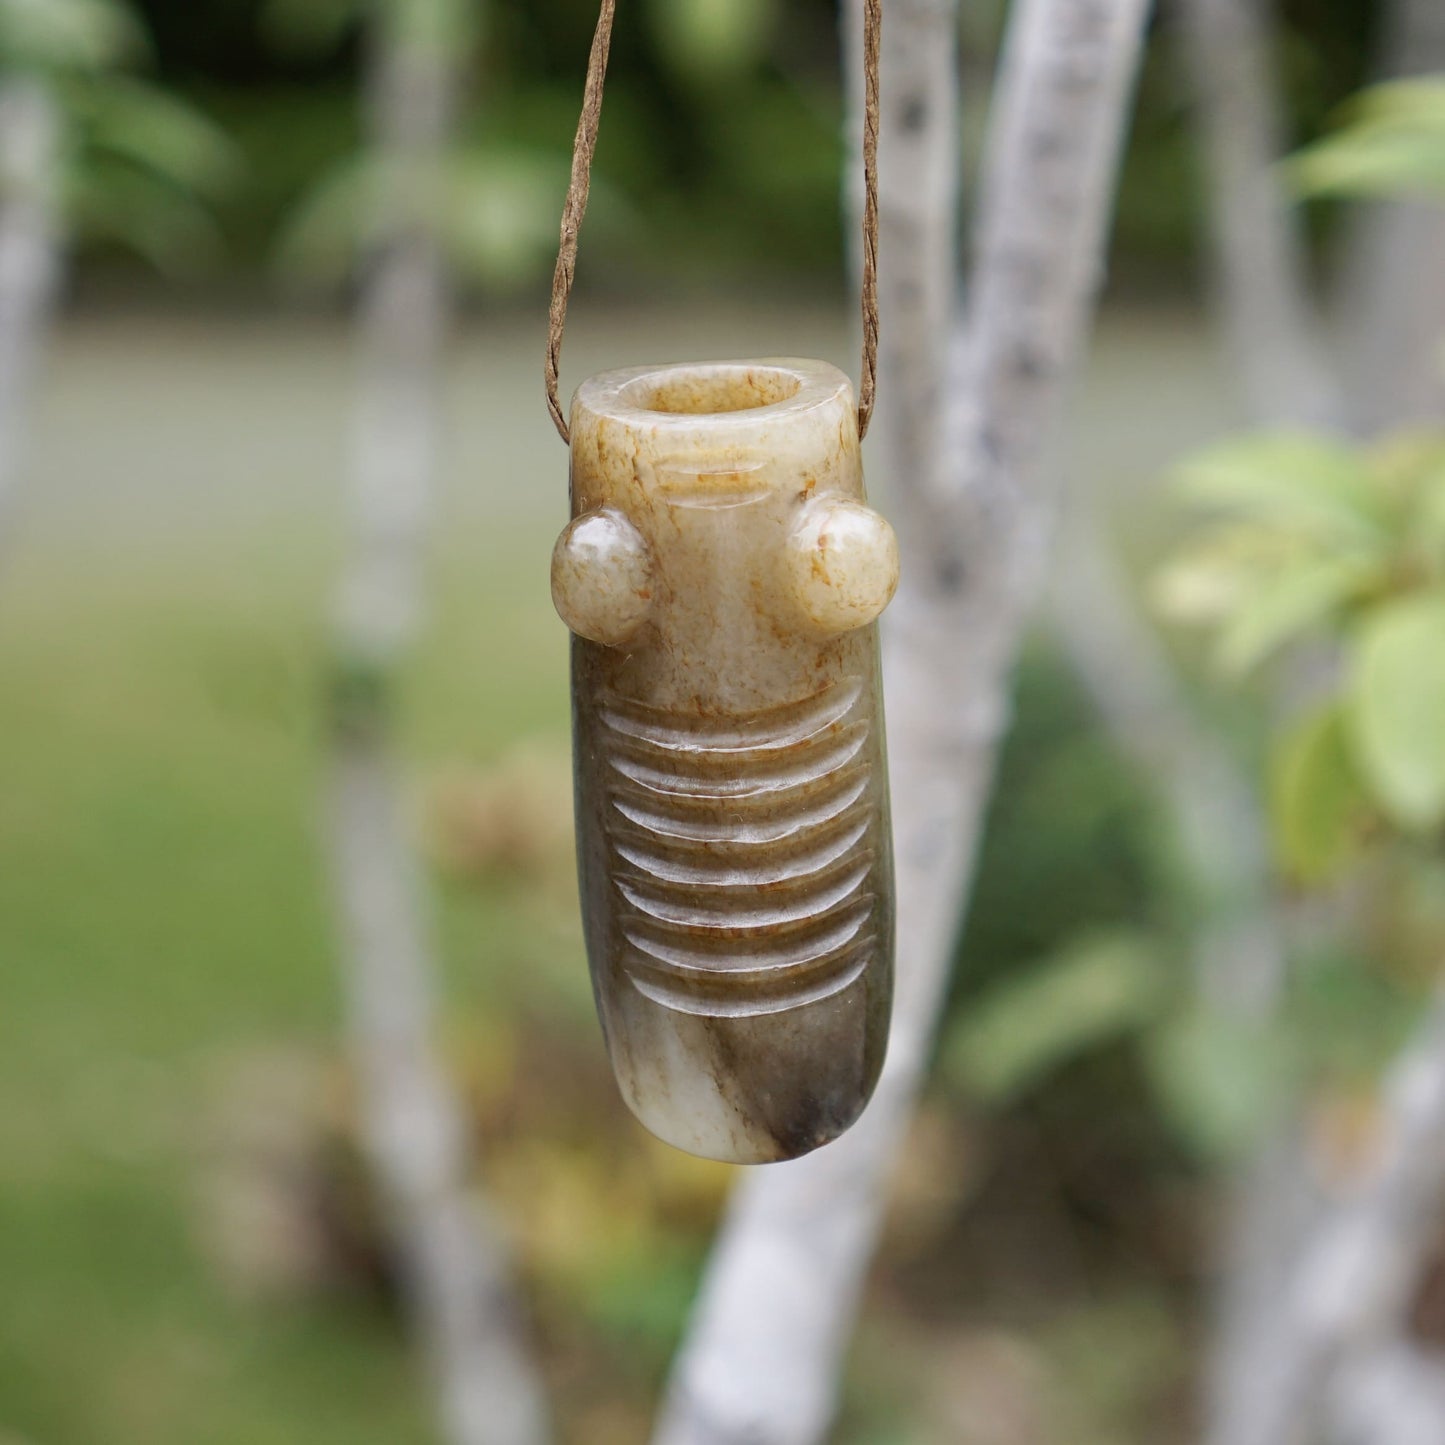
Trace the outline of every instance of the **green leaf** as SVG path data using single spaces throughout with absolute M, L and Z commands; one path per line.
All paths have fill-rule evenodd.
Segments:
M 1213 624 L 1221 622 L 1235 611 L 1258 584 L 1258 570 L 1231 548 L 1219 544 L 1219 538 L 1211 537 L 1169 559 L 1156 574 L 1150 591 L 1154 605 L 1160 615 L 1172 621 L 1189 624 Z
M 1150 1036 L 1146 1055 L 1151 1079 L 1163 1114 L 1183 1143 L 1206 1160 L 1223 1161 L 1246 1155 L 1267 1130 L 1295 1072 L 1294 1055 L 1282 1039 L 1262 1026 L 1243 1024 L 1202 1010 L 1182 1016 Z
M 1350 723 L 1367 783 L 1386 812 L 1404 829 L 1430 830 L 1445 822 L 1445 593 L 1436 591 L 1379 607 L 1362 622 L 1353 641 L 1348 697 Z
M 1374 84 L 1357 93 L 1341 109 L 1342 118 L 1349 124 L 1395 121 L 1410 121 L 1445 125 L 1445 76 L 1428 75 Z
M 664 57 L 675 67 L 697 78 L 712 79 L 733 75 L 756 64 L 766 52 L 776 19 L 776 0 L 651 0 L 647 13 Z
M 0 65 L 11 69 L 70 70 L 95 70 L 144 57 L 148 49 L 144 30 L 130 8 L 116 0 L 0 0 Z
M 457 157 L 448 168 L 443 236 L 454 265 L 460 272 L 497 287 L 518 285 L 547 272 L 555 259 L 558 197 L 566 190 L 566 167 L 554 155 L 474 151 Z M 598 187 L 598 218 L 605 222 L 608 199 L 604 187 Z
M 954 1030 L 944 1050 L 944 1071 L 980 1097 L 998 1104 L 1021 1094 L 1063 1063 L 1142 1025 L 1158 1012 L 1166 982 L 1147 943 L 1133 934 L 1105 935 L 1074 945 L 991 991 Z
M 136 168 L 114 162 L 93 163 L 68 179 L 65 205 L 73 230 L 83 237 L 116 243 L 136 253 L 164 274 L 180 277 L 202 274 L 223 254 L 223 240 L 212 213 L 188 195 Z
M 1378 961 L 1345 951 L 1303 960 L 1294 972 L 1290 1009 L 1298 1040 L 1311 1076 L 1328 1076 L 1372 1082 L 1418 1028 L 1424 999 L 1410 988 L 1381 974 Z
M 1276 845 L 1283 867 L 1303 883 L 1316 883 L 1336 874 L 1358 853 L 1362 838 L 1362 824 L 1368 813 L 1368 800 L 1353 753 L 1343 709 L 1333 703 L 1296 726 L 1278 746 L 1271 767 L 1271 811 Z
M 1355 451 L 1340 443 L 1302 433 L 1267 433 L 1225 442 L 1186 461 L 1179 470 L 1182 490 L 1190 500 L 1314 534 L 1347 540 L 1365 546 L 1377 546 L 1383 539 L 1385 515 L 1367 464 Z
M 1220 632 L 1216 653 L 1218 664 L 1227 672 L 1238 676 L 1348 602 L 1358 591 L 1379 580 L 1380 570 L 1369 558 L 1345 557 L 1297 562 L 1264 581 L 1257 591 L 1242 602 Z
M 85 127 L 89 147 L 149 170 L 178 189 L 204 196 L 218 196 L 235 180 L 240 170 L 239 151 L 229 137 L 203 114 L 152 85 L 130 77 L 111 77 L 76 88 L 72 95 L 72 108 Z
M 1419 489 L 1417 505 L 1408 534 L 1437 576 L 1445 571 L 1445 459 L 1422 484 Z
M 1370 447 L 1367 460 L 1379 486 L 1393 502 L 1406 502 L 1445 467 L 1445 435 L 1437 428 L 1410 428 L 1386 436 Z
M 533 156 L 475 150 L 448 159 L 438 190 L 433 224 L 456 270 L 492 285 L 507 286 L 547 273 L 556 252 L 557 198 L 566 187 L 566 165 L 550 154 Z M 356 156 L 333 168 L 299 204 L 282 234 L 275 256 L 280 269 L 304 281 L 329 282 L 341 279 L 380 231 L 384 170 L 368 157 Z M 606 188 L 593 187 L 605 212 Z
M 278 269 L 296 279 L 312 282 L 337 282 L 348 274 L 361 249 L 365 234 L 374 227 L 374 199 L 378 168 L 363 155 L 352 155 L 323 174 L 295 206 L 284 223 L 274 251 Z
M 1321 555 L 1318 545 L 1305 538 L 1291 536 L 1253 522 L 1232 522 L 1211 527 L 1182 546 L 1158 572 L 1153 589 L 1155 603 L 1162 615 L 1174 621 L 1208 625 L 1221 624 L 1240 609 L 1278 573 Z
M 1366 90 L 1350 105 L 1345 126 L 1299 153 L 1290 164 L 1297 188 L 1307 196 L 1370 196 L 1416 194 L 1445 198 L 1445 82 L 1435 77 L 1387 83 Z
M 1327 139 L 1296 158 L 1291 168 L 1295 185 L 1302 195 L 1320 197 L 1397 197 L 1415 195 L 1430 199 L 1445 199 L 1445 128 L 1436 133 L 1413 128 L 1383 127 Z

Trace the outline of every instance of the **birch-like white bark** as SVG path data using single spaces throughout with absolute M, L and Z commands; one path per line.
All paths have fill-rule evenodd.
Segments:
M 959 0 L 886 0 L 882 45 L 883 107 L 880 136 L 880 313 L 884 320 L 880 343 L 880 374 L 888 377 L 887 393 L 880 390 L 871 430 L 872 454 L 883 458 L 887 485 L 904 491 L 935 473 L 949 338 L 955 322 L 960 153 L 957 37 Z M 862 128 L 864 107 L 863 0 L 847 0 L 843 8 L 844 67 L 850 88 L 849 109 L 853 162 L 848 168 L 852 212 L 861 217 L 863 204 Z
M 1198 888 L 1201 919 L 1193 943 L 1197 993 L 1206 1007 L 1220 1016 L 1247 1023 L 1268 1018 L 1285 984 L 1286 948 L 1271 896 L 1266 826 L 1258 801 L 1233 758 L 1200 720 L 1182 690 L 1171 658 L 1133 600 L 1112 546 L 1087 498 L 1066 512 L 1067 539 L 1054 569 L 1053 625 L 1093 705 L 1119 749 L 1157 789 L 1174 822 L 1183 857 Z
M 1358 1368 L 1353 1387 L 1385 1358 L 1376 1347 L 1403 1334 L 1410 1303 L 1438 1237 L 1445 1198 L 1445 998 L 1443 994 L 1434 1004 L 1412 1044 L 1390 1070 L 1383 1093 L 1375 1160 L 1363 1179 L 1327 1207 L 1301 1243 L 1284 1290 L 1285 1323 L 1254 1354 L 1249 1397 L 1240 1401 L 1239 1418 L 1225 1420 L 1215 1437 L 1224 1445 L 1304 1445 L 1313 1440 L 1341 1382 Z M 1445 1438 L 1445 1416 L 1436 1417 L 1434 1440 Z
M 49 89 L 39 77 L 8 75 L 0 78 L 0 543 L 7 538 L 23 450 L 26 412 L 61 275 L 62 234 L 58 208 L 60 153 L 60 118 Z
M 1445 230 L 1445 207 L 1422 200 L 1379 203 L 1369 208 L 1360 220 L 1346 272 L 1346 314 L 1348 334 L 1357 339 L 1351 355 L 1350 379 L 1360 425 L 1367 435 L 1393 427 L 1445 418 Z M 1386 78 L 1406 78 L 1445 71 L 1445 6 L 1437 0 L 1394 0 L 1388 9 L 1382 70 Z
M 1215 293 L 1245 402 L 1256 424 L 1339 428 L 1349 422 L 1343 391 L 1309 282 L 1309 258 L 1300 221 L 1278 170 L 1287 144 L 1269 0 L 1181 0 L 1185 62 L 1192 75 L 1207 169 Z M 1206 1437 L 1217 1445 L 1232 1441 L 1253 1408 L 1256 1359 L 1287 1327 L 1280 1310 L 1296 1239 L 1316 1218 L 1318 1203 L 1313 1174 L 1296 1120 L 1275 1128 L 1237 1182 L 1222 1250 L 1215 1345 L 1206 1371 Z M 1235 1019 L 1263 1019 L 1272 1011 L 1287 981 L 1287 939 L 1279 909 L 1270 907 L 1264 824 L 1254 797 L 1212 738 L 1202 735 L 1192 766 L 1234 814 L 1234 840 L 1219 832 L 1212 841 L 1225 847 L 1218 860 L 1245 897 L 1237 935 L 1207 928 L 1200 939 L 1202 966 L 1224 990 L 1206 984 L 1205 996 Z
M 1362 1361 L 1345 1368 L 1333 1393 L 1331 1445 L 1438 1445 L 1445 1433 L 1445 1368 L 1435 1353 L 1400 1339 L 1388 1345 Z
M 1271 56 L 1273 38 L 1263 0 L 1181 0 L 1186 59 L 1193 78 L 1210 183 L 1209 204 L 1217 294 L 1234 360 L 1256 413 L 1272 422 L 1338 427 L 1342 416 L 1342 397 L 1309 288 L 1308 256 L 1299 222 L 1277 171 L 1287 141 Z
M 542 1390 L 525 1346 L 502 1237 L 471 1192 L 472 1155 L 464 1115 L 433 1044 L 435 967 L 423 913 L 424 889 L 407 831 L 399 773 L 386 739 L 359 733 L 339 740 L 332 769 L 330 811 L 334 867 L 343 921 L 351 1034 L 367 1150 L 392 1233 L 410 1309 L 438 1398 L 443 1438 L 451 1445 L 541 1445 L 547 1438 Z
M 813 1445 L 826 1433 L 892 1169 L 930 1054 L 973 867 L 999 739 L 1006 724 L 1011 669 L 1040 579 L 1052 500 L 1040 463 L 1090 320 L 1146 12 L 1146 0 L 1017 0 L 1006 43 L 986 158 L 973 306 L 954 343 L 940 418 L 913 412 L 926 439 L 943 427 L 941 460 L 895 478 L 906 581 L 890 613 L 886 665 L 898 878 L 899 974 L 889 1058 L 873 1104 L 848 1136 L 808 1158 L 748 1174 L 733 1197 L 674 1376 L 656 1439 L 660 1445 Z M 916 125 L 956 130 L 952 22 L 942 6 L 890 10 L 894 34 L 889 60 L 949 53 L 950 63 L 884 73 L 884 139 L 911 115 Z M 890 290 L 930 285 L 902 269 L 942 251 L 922 244 L 882 258 Z M 951 200 L 930 215 L 951 223 Z
M 1117 745 L 1154 783 L 1169 806 L 1193 876 L 1201 886 L 1201 919 L 1192 943 L 1197 998 L 1217 1017 L 1247 1027 L 1270 1019 L 1288 982 L 1288 924 L 1272 895 L 1264 819 L 1257 799 L 1229 754 L 1193 713 L 1159 639 L 1132 604 L 1113 551 L 1084 501 L 1067 517 L 1068 539 L 1055 569 L 1055 627 L 1073 666 Z M 1215 1445 L 1229 1445 L 1252 1408 L 1257 1361 L 1287 1326 L 1280 1299 L 1299 1240 L 1318 1218 L 1318 1191 L 1296 1119 L 1276 1127 L 1238 1181 L 1222 1246 L 1214 1347 L 1205 1372 L 1206 1434 Z
M 1068 519 L 1069 541 L 1057 568 L 1055 625 L 1066 652 L 1115 740 L 1161 788 L 1171 807 L 1185 850 L 1204 889 L 1206 917 L 1196 942 L 1196 969 L 1203 1000 L 1229 1017 L 1257 1020 L 1268 1013 L 1285 981 L 1285 945 L 1269 899 L 1266 830 L 1258 802 L 1231 758 L 1194 715 L 1165 650 L 1133 604 L 1110 542 L 1088 499 L 1079 498 Z M 1297 221 L 1277 174 L 1284 134 L 1263 0 L 1181 0 L 1188 65 L 1194 80 L 1211 185 L 1209 197 L 1217 296 L 1250 409 L 1262 424 L 1339 425 L 1341 400 L 1308 285 L 1308 259 Z
M 1218 292 L 1250 407 L 1258 421 L 1337 428 L 1364 418 L 1379 421 L 1381 383 L 1393 406 L 1401 404 L 1421 375 L 1422 334 L 1431 328 L 1431 306 L 1421 290 L 1426 258 L 1442 234 L 1404 207 L 1391 212 L 1371 231 L 1367 247 L 1371 318 L 1355 329 L 1376 340 L 1364 363 L 1373 383 L 1354 386 L 1348 411 L 1309 295 L 1306 249 L 1276 172 L 1283 145 L 1277 87 L 1269 63 L 1270 34 L 1259 0 L 1183 0 L 1188 51 L 1196 82 L 1211 175 Z M 1297 1299 L 1322 1285 L 1315 1276 L 1337 1266 L 1323 1240 L 1331 1230 L 1300 1132 L 1281 1129 L 1245 1175 L 1227 1247 L 1219 1340 L 1210 1374 L 1208 1439 L 1218 1445 L 1281 1445 L 1310 1438 L 1328 1401 L 1345 1410 L 1384 1406 L 1381 1381 L 1404 1379 L 1386 1343 L 1401 1322 L 1375 1311 L 1373 1335 L 1359 1318 L 1357 1329 L 1332 1336 Z M 1415 1391 L 1392 1411 L 1378 1410 L 1374 1440 L 1445 1439 L 1445 1416 L 1426 1424 L 1433 1399 L 1428 1391 Z M 1403 0 L 1398 18 L 1413 36 L 1404 48 L 1417 57 L 1426 51 L 1419 27 L 1431 27 L 1445 55 L 1445 14 L 1433 0 Z M 1070 590 L 1063 620 L 1076 656 L 1101 634 L 1080 617 L 1077 592 Z M 1261 904 L 1253 941 L 1268 948 L 1273 930 L 1275 960 L 1265 976 L 1282 982 L 1278 931 Z M 1249 934 L 1226 977 L 1248 982 Z M 1139 674 L 1142 654 L 1135 646 L 1111 683 L 1117 698 L 1121 673 Z M 1260 831 L 1241 829 L 1239 865 L 1256 866 L 1247 841 Z M 1325 1389 L 1346 1352 L 1351 1356 L 1334 1393 Z M 1376 1211 L 1389 1211 L 1388 1187 L 1382 1180 Z M 1204 769 L 1221 789 L 1229 780 L 1216 769 Z M 1109 658 L 1099 649 L 1092 665 L 1100 669 Z M 1415 370 L 1408 381 L 1400 375 L 1399 363 Z
M 416 631 L 422 609 L 421 572 L 437 465 L 440 346 L 447 310 L 445 270 L 436 228 L 456 80 L 456 58 L 441 41 L 443 0 L 385 0 L 375 12 L 368 110 L 378 177 L 372 265 L 365 283 L 360 320 L 362 371 L 352 458 L 352 546 L 338 601 L 336 640 L 336 717 L 329 814 L 335 884 L 344 931 L 343 966 L 365 1141 L 402 1267 L 407 1298 L 436 1390 L 447 1445 L 542 1445 L 548 1433 L 539 1376 L 524 1345 L 502 1237 L 472 1196 L 473 1159 L 464 1112 L 435 1047 L 437 964 L 428 928 L 424 884 L 408 831 L 389 718 L 395 673 Z
M 1347 275 L 1348 332 L 1357 338 L 1350 375 L 1357 422 L 1367 435 L 1413 423 L 1441 421 L 1445 411 L 1445 208 L 1426 201 L 1399 201 L 1373 205 L 1360 220 Z M 1389 1238 L 1377 1228 L 1374 1243 L 1388 1252 L 1378 1265 L 1389 1298 L 1370 1309 L 1362 1299 L 1354 1328 L 1362 1337 L 1353 1357 L 1342 1366 L 1332 1396 L 1334 1421 L 1347 1445 L 1431 1445 L 1445 1438 L 1445 1371 L 1407 1342 L 1405 1312 L 1428 1259 L 1429 1235 L 1445 1222 L 1445 1164 L 1426 1153 L 1414 1170 L 1395 1169 L 1392 1185 L 1407 1197 L 1372 1205 L 1377 1219 L 1392 1207 L 1415 1221 L 1406 1238 Z M 1406 78 L 1445 72 L 1445 7 L 1436 0 L 1393 0 L 1387 11 L 1383 71 L 1386 78 Z M 1422 1110 L 1432 1093 L 1445 1096 L 1445 1004 L 1441 1003 L 1396 1073 L 1396 1094 L 1411 1088 L 1402 1080 L 1413 1073 L 1415 1098 Z M 1313 1268 L 1324 1271 L 1331 1255 L 1322 1236 L 1312 1247 Z M 1389 1171 L 1383 1168 L 1373 1187 L 1380 1192 L 1392 1187 Z M 1432 1144 L 1437 1147 L 1445 1116 L 1442 1103 Z M 1396 1099 L 1397 1115 L 1406 1108 Z

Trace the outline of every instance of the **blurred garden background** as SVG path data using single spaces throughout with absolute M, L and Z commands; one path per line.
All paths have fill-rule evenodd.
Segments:
M 326 741 L 327 633 L 344 544 L 344 479 L 358 367 L 353 330 L 366 42 L 347 0 L 3 0 L 0 69 L 41 68 L 66 116 L 59 179 L 67 236 L 60 308 L 24 408 L 24 437 L 0 534 L 0 1440 L 6 1445 L 419 1445 L 436 1437 L 398 1313 L 395 1268 L 361 1160 L 318 801 Z M 1187 1000 L 1190 941 L 1204 903 L 1151 780 L 1117 749 L 1057 645 L 1046 615 L 1028 651 L 935 1071 L 892 1198 L 835 1437 L 846 1445 L 1164 1445 L 1191 1437 L 1225 1178 L 1286 1086 L 1307 1079 L 1328 1149 L 1356 1147 L 1376 1070 L 1410 1029 L 1445 935 L 1445 887 L 1428 849 L 1390 871 L 1352 927 L 1306 930 L 1308 962 L 1286 1021 L 1248 1037 L 1203 1025 Z M 405 670 L 397 719 L 445 967 L 444 1041 L 493 1206 L 510 1240 L 562 1440 L 596 1445 L 643 1440 L 731 1175 L 646 1138 L 616 1097 L 592 1009 L 573 881 L 566 636 L 548 600 L 549 549 L 566 516 L 566 463 L 541 399 L 546 296 L 595 6 L 587 0 L 489 0 L 474 7 L 445 234 L 458 306 L 446 347 L 442 476 L 423 635 Z M 837 17 L 830 0 L 643 0 L 623 6 L 563 382 L 645 360 L 813 354 L 854 370 Z M 1140 594 L 1190 523 L 1168 478 L 1180 459 L 1243 426 L 1246 406 L 1205 304 L 1205 191 L 1176 18 L 1155 21 L 1122 185 L 1103 315 L 1055 465 L 1112 529 Z M 1290 0 L 1280 14 L 1279 64 L 1292 144 L 1316 139 L 1376 67 L 1385 15 L 1371 0 Z M 1200 711 L 1250 777 L 1263 779 L 1273 717 L 1262 688 L 1217 689 L 1198 637 L 1172 632 Z M 964 151 L 976 154 L 1002 6 L 963 7 Z M 1307 212 L 1320 275 L 1339 280 L 1350 229 L 1328 204 Z M 1445 1293 L 1420 1300 L 1422 1337 L 1445 1344 Z M 885 512 L 896 480 L 874 469 L 869 485 Z

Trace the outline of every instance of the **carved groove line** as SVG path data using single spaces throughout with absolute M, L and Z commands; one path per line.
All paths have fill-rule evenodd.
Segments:
M 871 728 L 862 679 L 850 677 L 800 702 L 743 717 L 686 719 L 611 696 L 598 711 L 611 778 L 605 826 L 621 905 L 619 923 L 626 942 L 624 965 L 638 991 L 669 1008 L 697 1015 L 743 1017 L 783 1011 L 829 997 L 853 984 L 875 955 L 874 896 L 867 886 L 874 860 L 871 760 L 865 751 Z

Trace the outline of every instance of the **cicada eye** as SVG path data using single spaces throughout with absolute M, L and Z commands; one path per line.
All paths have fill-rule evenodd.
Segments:
M 794 596 L 807 622 L 822 635 L 838 635 L 875 622 L 890 602 L 899 582 L 899 553 L 893 529 L 883 517 L 864 504 L 839 497 L 822 497 L 806 505 L 787 538 L 786 555 Z
M 624 644 L 645 622 L 652 606 L 654 572 L 650 550 L 644 537 L 622 512 L 607 507 L 576 518 L 562 533 L 553 552 L 551 579 L 553 602 L 559 614 L 572 633 L 607 646 Z

